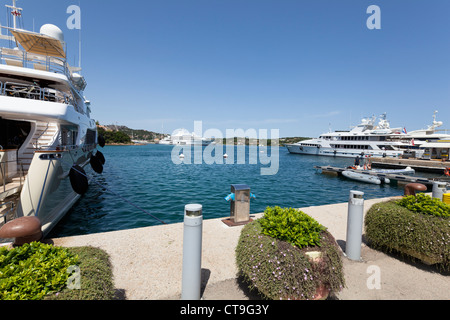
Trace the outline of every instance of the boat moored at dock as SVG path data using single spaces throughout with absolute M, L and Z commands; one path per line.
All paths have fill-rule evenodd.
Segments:
M 449 188 L 450 186 L 450 180 L 443 178 L 426 178 L 407 175 L 403 174 L 389 173 L 382 173 L 375 170 L 367 170 L 363 171 L 352 168 L 342 168 L 330 166 L 315 166 L 314 168 L 319 171 L 323 174 L 330 174 L 336 176 L 346 176 L 347 178 L 351 178 L 358 181 L 356 174 L 370 176 L 374 176 L 380 179 L 385 179 L 385 183 L 418 183 L 423 184 L 429 187 L 432 186 L 436 182 L 441 182 L 446 183 Z M 353 174 L 349 174 L 350 171 Z M 362 182 L 368 182 L 367 180 Z
M 336 157 L 355 158 L 359 156 L 368 157 L 400 158 L 403 154 L 404 150 L 400 149 L 407 143 L 411 143 L 407 136 L 403 133 L 401 128 L 391 128 L 389 122 L 386 118 L 386 114 L 383 114 L 377 127 L 375 123 L 377 117 L 363 119 L 361 123 L 350 131 L 340 131 L 325 133 L 318 138 L 304 141 L 286 146 L 290 153 L 295 154 Z M 402 138 L 407 139 L 402 142 Z
M 12 0 L 14 5 L 6 7 L 21 14 L 13 14 L 14 24 L 11 28 L 2 27 L 9 35 L 0 34 L 0 38 L 18 47 L 12 49 L 0 47 L 0 215 L 2 225 L 20 217 L 37 217 L 41 221 L 43 234 L 47 235 L 87 189 L 87 178 L 86 173 L 91 171 L 91 164 L 94 160 L 102 159 L 101 153 L 97 151 L 98 135 L 95 121 L 90 118 L 91 109 L 90 102 L 82 95 L 86 85 L 85 78 L 78 73 L 82 69 L 69 66 L 66 59 L 65 45 L 63 32 L 55 25 L 44 25 L 39 33 L 16 29 L 16 19 L 20 18 L 23 9 L 16 7 L 16 1 Z M 96 171 L 101 171 L 96 161 Z
M 377 176 L 368 175 L 360 172 L 350 171 L 343 171 L 342 174 L 346 178 L 362 182 L 373 184 L 380 185 L 383 183 L 390 183 L 390 180 L 385 178 L 381 178 Z

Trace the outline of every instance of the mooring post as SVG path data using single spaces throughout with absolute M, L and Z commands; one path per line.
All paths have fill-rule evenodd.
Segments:
M 432 197 L 438 199 L 442 201 L 443 199 L 444 194 L 447 192 L 446 187 L 446 183 L 444 182 L 434 182 L 433 185 L 432 193 Z
M 193 301 L 201 299 L 201 271 L 202 249 L 203 214 L 202 212 L 203 208 L 202 205 L 194 204 L 185 206 L 184 227 L 183 254 L 182 292 L 181 300 L 191 300 Z
M 364 207 L 364 193 L 357 191 L 350 191 L 350 197 L 348 211 L 348 225 L 347 230 L 346 253 L 347 257 L 351 260 L 356 261 L 360 261 L 361 259 L 362 233 L 363 234 Z

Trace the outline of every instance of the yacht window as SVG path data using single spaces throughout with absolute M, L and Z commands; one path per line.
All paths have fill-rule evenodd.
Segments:
M 383 149 L 393 151 L 391 150 L 395 150 L 392 146 L 386 145 L 382 145 L 378 146 L 379 148 L 383 150 Z
M 66 147 L 70 147 L 76 145 L 76 141 L 78 134 L 78 132 L 75 128 L 63 127 L 61 129 L 61 142 L 62 146 Z

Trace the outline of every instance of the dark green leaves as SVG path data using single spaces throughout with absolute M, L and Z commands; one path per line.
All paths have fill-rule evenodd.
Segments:
M 438 199 L 433 198 L 425 194 L 419 194 L 416 196 L 412 196 L 404 197 L 402 200 L 398 201 L 398 205 L 404 207 L 413 212 L 425 214 L 426 215 L 430 215 L 438 217 L 450 217 L 450 206 L 444 203 Z
M 262 228 L 262 233 L 272 238 L 287 242 L 297 247 L 302 248 L 313 246 L 320 246 L 320 234 L 326 229 L 312 218 L 304 213 L 300 211 L 291 208 L 287 209 L 283 209 L 279 207 L 268 207 L 265 212 L 265 216 L 260 221 Z
M 0 300 L 40 300 L 46 295 L 52 292 L 56 292 L 64 288 L 70 275 L 66 272 L 69 266 L 78 264 L 78 257 L 72 255 L 65 249 L 52 246 L 40 243 L 34 243 L 10 250 L 4 248 L 0 248 Z

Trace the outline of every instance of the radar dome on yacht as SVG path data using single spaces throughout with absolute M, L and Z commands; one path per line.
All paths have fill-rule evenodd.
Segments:
M 62 43 L 64 42 L 64 35 L 62 30 L 58 27 L 52 24 L 46 24 L 41 27 L 40 32 L 41 34 L 54 38 L 58 40 Z

